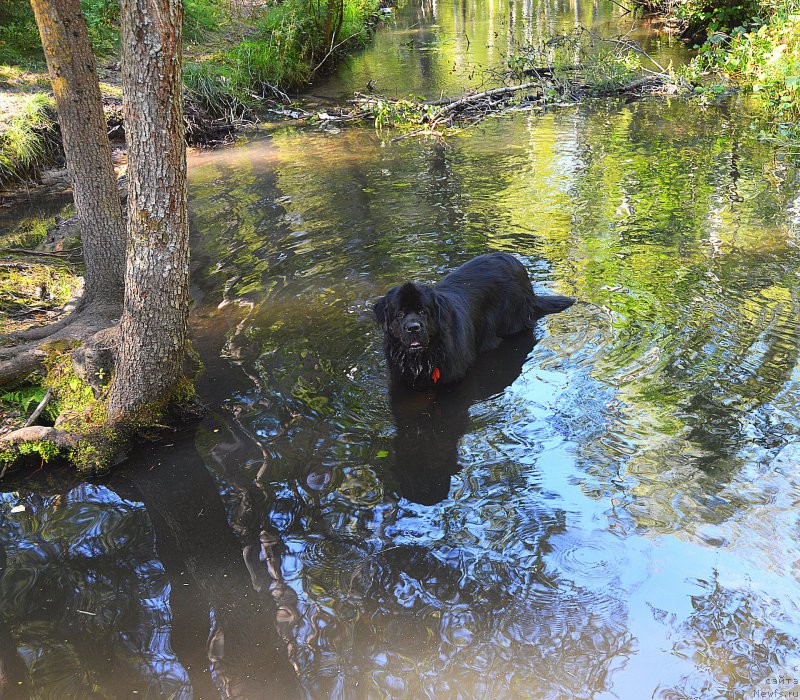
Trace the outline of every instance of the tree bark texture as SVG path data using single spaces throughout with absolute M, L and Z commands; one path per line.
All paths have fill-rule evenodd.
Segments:
M 132 416 L 141 407 L 169 400 L 181 375 L 187 333 L 189 260 L 186 176 L 186 154 L 182 113 L 181 39 L 183 16 L 183 0 L 123 0 L 121 7 L 122 74 L 125 126 L 128 145 L 128 178 L 129 236 L 125 282 L 124 310 L 120 325 L 120 343 L 118 361 L 109 401 L 109 419 L 114 421 Z
M 79 219 L 85 264 L 85 289 L 82 305 L 92 304 L 110 307 L 110 314 L 119 314 L 123 302 L 126 235 L 122 208 L 116 185 L 100 91 L 86 25 L 79 0 L 30 0 L 40 33 L 52 84 L 76 209 Z

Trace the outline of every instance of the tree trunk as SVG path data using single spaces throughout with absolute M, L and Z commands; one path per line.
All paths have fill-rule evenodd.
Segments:
M 181 39 L 183 15 L 183 0 L 123 0 L 121 4 L 122 75 L 125 125 L 128 145 L 128 171 L 129 241 L 125 279 L 125 303 L 121 321 L 119 354 L 109 402 L 109 420 L 114 421 L 131 417 L 141 408 L 161 404 L 172 398 L 176 384 L 181 377 L 187 330 L 189 261 L 186 180 L 186 155 L 182 116 Z
M 109 315 L 118 314 L 122 307 L 126 237 L 125 226 L 107 135 L 107 128 L 92 50 L 79 0 L 30 0 L 40 33 L 54 94 L 75 204 L 80 223 L 85 269 L 85 288 L 82 305 L 107 306 Z

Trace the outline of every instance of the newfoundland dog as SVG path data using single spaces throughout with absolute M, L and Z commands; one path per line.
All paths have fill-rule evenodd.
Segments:
M 574 299 L 562 296 L 542 296 L 534 294 L 526 269 L 516 258 L 504 253 L 493 253 L 480 256 L 466 263 L 433 286 L 409 282 L 393 288 L 375 303 L 374 312 L 384 331 L 384 350 L 391 373 L 396 380 L 416 389 L 424 390 L 462 379 L 478 353 L 496 348 L 502 339 L 531 328 L 539 317 L 564 310 L 574 303 Z

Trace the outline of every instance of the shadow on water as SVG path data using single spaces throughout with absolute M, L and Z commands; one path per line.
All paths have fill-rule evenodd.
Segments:
M 199 458 L 190 436 L 178 442 L 156 467 L 145 462 L 126 470 L 124 476 L 114 478 L 106 485 L 127 500 L 141 502 L 148 514 L 155 538 L 155 550 L 169 580 L 172 626 L 169 643 L 178 660 L 188 674 L 189 685 L 196 695 L 250 698 L 272 698 L 278 693 L 287 698 L 300 697 L 295 674 L 276 628 L 277 609 L 268 586 L 252 578 L 244 561 L 252 539 L 242 518 L 235 518 L 236 533 L 229 526 L 227 514 L 216 483 Z
M 431 392 L 416 391 L 394 382 L 390 391 L 391 409 L 395 423 L 395 437 L 393 443 L 393 473 L 400 495 L 413 502 L 432 506 L 448 497 L 452 478 L 460 470 L 458 449 L 459 441 L 468 431 L 470 422 L 469 411 L 473 405 L 501 393 L 518 379 L 535 344 L 534 334 L 527 332 L 505 340 L 497 349 L 482 354 L 463 380 L 455 384 L 441 387 Z

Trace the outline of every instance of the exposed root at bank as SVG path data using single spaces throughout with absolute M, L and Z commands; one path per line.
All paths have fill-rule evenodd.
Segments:
M 87 343 L 91 348 L 97 334 L 113 326 L 118 318 L 118 314 L 109 314 L 108 309 L 96 309 L 90 306 L 72 313 L 66 318 L 51 325 L 20 332 L 3 338 L 4 341 L 12 340 L 23 341 L 16 344 L 0 348 L 0 386 L 5 386 L 24 379 L 34 373 L 42 371 L 49 352 L 56 348 Z
M 106 427 L 105 399 L 115 362 L 114 349 L 118 344 L 117 322 L 120 310 L 91 304 L 78 309 L 57 323 L 3 338 L 18 340 L 17 344 L 0 348 L 0 386 L 41 384 L 48 389 L 23 426 L 0 437 L 0 478 L 10 466 L 28 462 L 41 465 L 58 457 L 66 458 L 81 470 L 88 472 L 100 471 L 113 461 L 127 442 L 126 432 Z M 46 407 L 51 400 L 55 402 L 57 415 L 54 422 L 52 410 L 46 422 L 54 425 L 35 425 L 42 419 Z
M 193 379 L 203 369 L 195 352 L 187 348 L 182 377 L 164 398 L 136 409 L 119 420 L 109 420 L 108 403 L 114 374 L 117 368 L 119 340 L 118 314 L 110 313 L 108 308 L 89 306 L 71 316 L 71 322 L 55 330 L 48 336 L 0 349 L 0 386 L 33 380 L 47 388 L 44 398 L 35 407 L 25 425 L 0 436 L 0 479 L 11 466 L 28 465 L 39 466 L 56 459 L 66 460 L 83 473 L 100 473 L 124 459 L 134 441 L 140 439 L 153 440 L 178 423 L 202 414 L 203 410 L 195 395 Z M 35 425 L 42 417 L 49 400 L 56 404 L 45 425 Z

